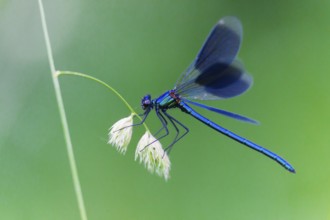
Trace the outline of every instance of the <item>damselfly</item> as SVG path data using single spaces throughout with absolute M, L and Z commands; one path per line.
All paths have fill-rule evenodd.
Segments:
M 222 127 L 201 115 L 191 108 L 188 104 L 190 104 L 239 120 L 251 123 L 257 123 L 255 120 L 233 113 L 191 101 L 190 99 L 203 100 L 214 100 L 230 98 L 242 94 L 252 85 L 253 79 L 245 70 L 242 64 L 236 57 L 242 41 L 242 26 L 240 21 L 235 17 L 224 17 L 215 25 L 195 59 L 185 72 L 183 72 L 176 84 L 174 89 L 168 91 L 155 99 L 151 99 L 151 95 L 145 95 L 142 99 L 141 104 L 144 111 L 143 123 L 152 109 L 155 109 L 156 114 L 162 124 L 161 130 L 165 130 L 165 134 L 157 138 L 157 142 L 169 134 L 168 121 L 172 124 L 176 131 L 175 137 L 173 141 L 165 150 L 169 152 L 174 144 L 177 142 L 189 132 L 188 128 L 168 113 L 168 109 L 178 108 L 200 121 L 211 128 L 246 146 L 259 152 L 274 160 L 291 172 L 295 172 L 294 168 L 285 160 L 276 154 L 234 133 Z M 179 127 L 183 128 L 184 131 L 180 136 Z

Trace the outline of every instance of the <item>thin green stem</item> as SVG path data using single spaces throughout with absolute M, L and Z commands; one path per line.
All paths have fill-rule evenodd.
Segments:
M 133 114 L 142 121 L 142 119 L 134 110 L 118 91 L 103 81 L 92 76 L 85 74 L 77 72 L 67 71 L 57 71 L 56 74 L 56 76 L 64 75 L 68 75 L 77 76 L 89 79 L 94 81 L 108 88 L 109 89 L 119 97 L 128 108 L 131 112 Z M 143 123 L 144 126 L 147 131 L 149 131 L 149 129 L 145 123 Z
M 60 85 L 57 77 L 56 76 L 54 61 L 47 28 L 46 20 L 43 7 L 42 0 L 38 0 L 42 24 L 43 31 L 45 40 L 49 63 L 54 87 L 56 98 L 60 116 L 66 144 L 69 161 L 75 192 L 77 198 L 80 215 L 82 220 L 87 220 L 87 216 L 83 198 L 81 187 L 79 179 L 78 172 L 74 155 L 73 148 L 70 135 L 66 116 L 63 102 L 61 92 Z

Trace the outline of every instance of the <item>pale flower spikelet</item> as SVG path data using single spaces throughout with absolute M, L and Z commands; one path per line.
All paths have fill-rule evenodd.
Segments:
M 170 163 L 169 157 L 163 149 L 161 144 L 158 140 L 157 141 L 153 135 L 152 136 L 148 130 L 141 138 L 136 149 L 135 155 L 135 159 L 136 161 L 139 157 L 139 162 L 144 164 L 144 165 L 148 170 L 148 171 L 152 173 L 156 172 L 158 175 L 164 177 L 166 181 L 167 180 L 169 179 Z
M 132 131 L 133 119 L 134 114 L 131 114 L 131 115 L 116 122 L 109 130 L 109 137 L 108 144 L 110 144 L 114 146 L 120 153 L 125 154 L 129 143 L 131 139 L 132 135 Z

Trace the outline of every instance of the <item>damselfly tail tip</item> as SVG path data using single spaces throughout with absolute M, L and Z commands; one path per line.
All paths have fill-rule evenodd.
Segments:
M 296 173 L 295 169 L 291 166 L 289 166 L 285 168 L 290 172 L 294 174 Z
M 296 172 L 294 168 L 290 169 L 292 170 L 289 170 L 291 173 L 296 174 Z

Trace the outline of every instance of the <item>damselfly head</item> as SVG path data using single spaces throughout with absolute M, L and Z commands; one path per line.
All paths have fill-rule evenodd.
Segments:
M 151 100 L 151 96 L 148 94 L 144 96 L 141 101 L 141 105 L 143 110 L 145 110 L 150 106 L 152 102 Z

